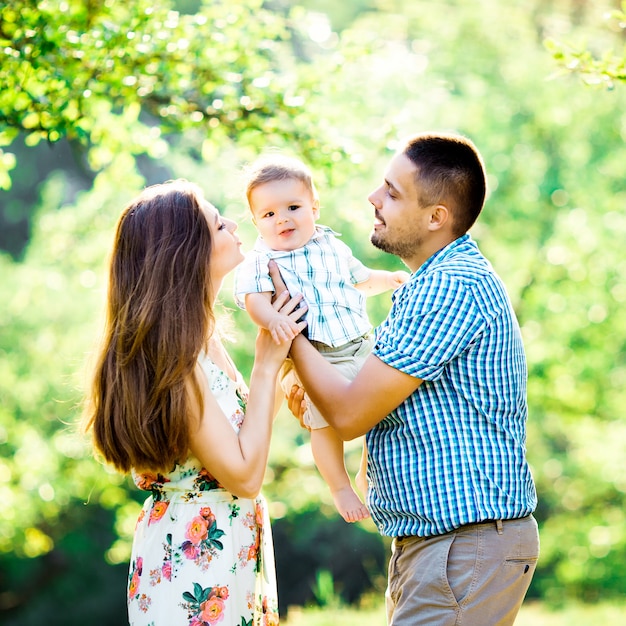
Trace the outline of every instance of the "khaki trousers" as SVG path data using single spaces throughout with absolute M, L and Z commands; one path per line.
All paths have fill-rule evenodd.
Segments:
M 532 515 L 525 518 L 513 520 L 501 520 L 468 525 L 446 534 L 428 538 L 412 537 L 394 538 L 392 545 L 386 601 L 388 626 L 505 626 L 513 624 L 533 576 L 539 553 L 539 539 L 536 521 Z

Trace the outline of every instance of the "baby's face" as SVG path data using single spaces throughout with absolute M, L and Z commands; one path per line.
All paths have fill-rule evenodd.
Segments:
M 304 246 L 315 233 L 315 223 L 319 216 L 319 206 L 311 191 L 300 180 L 294 179 L 283 180 L 264 183 L 254 188 L 250 194 L 250 206 L 255 224 L 259 233 L 267 245 L 274 250 L 288 251 Z

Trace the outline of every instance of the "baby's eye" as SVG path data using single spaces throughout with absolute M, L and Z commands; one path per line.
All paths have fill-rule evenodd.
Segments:
M 288 208 L 289 211 L 294 211 L 300 208 L 300 206 L 298 205 L 290 205 Z
M 261 217 L 272 217 L 274 216 L 274 212 L 272 211 L 270 211 L 266 213 Z

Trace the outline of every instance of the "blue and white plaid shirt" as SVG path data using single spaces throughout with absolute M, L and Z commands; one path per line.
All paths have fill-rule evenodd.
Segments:
M 268 268 L 269 259 L 274 259 L 291 294 L 302 293 L 309 309 L 306 315 L 308 338 L 333 347 L 338 347 L 362 336 L 372 329 L 367 313 L 365 296 L 353 286 L 370 278 L 371 271 L 355 258 L 348 246 L 336 238 L 336 233 L 328 227 L 318 225 L 312 238 L 303 246 L 291 251 L 276 251 L 268 247 L 262 238 L 258 238 L 253 249 L 238 268 L 235 280 L 235 299 L 240 308 L 245 308 L 244 297 L 249 293 L 274 291 Z
M 424 381 L 411 396 L 367 434 L 370 488 L 367 503 L 381 534 L 392 536 L 431 536 L 446 533 L 464 524 L 526 516 L 535 510 L 537 500 L 534 483 L 525 456 L 527 406 L 526 395 L 527 369 L 519 326 L 503 284 L 469 235 L 464 235 L 428 259 L 394 295 L 390 314 L 376 332 L 375 355 L 389 365 Z

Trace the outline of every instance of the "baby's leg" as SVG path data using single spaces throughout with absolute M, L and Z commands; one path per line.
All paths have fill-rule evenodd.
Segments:
M 363 444 L 360 466 L 355 477 L 355 483 L 357 487 L 361 493 L 364 499 L 367 497 L 368 486 L 367 479 L 367 449 L 365 439 L 364 437 Z
M 369 512 L 367 508 L 361 501 L 353 489 L 345 466 L 344 457 L 343 443 L 331 427 L 311 429 L 311 445 L 314 458 L 321 475 L 329 486 L 337 510 L 347 522 L 355 522 L 369 517 Z

